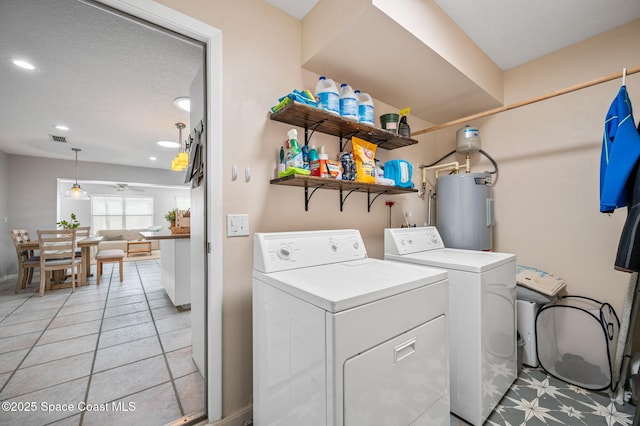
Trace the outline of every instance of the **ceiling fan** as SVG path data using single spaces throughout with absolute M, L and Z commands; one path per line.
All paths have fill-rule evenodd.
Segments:
M 111 187 L 116 189 L 116 191 L 129 191 L 144 192 L 144 189 L 133 187 L 125 183 L 117 183 Z

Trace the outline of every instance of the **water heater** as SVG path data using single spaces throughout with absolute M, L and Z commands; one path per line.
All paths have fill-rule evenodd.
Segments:
M 453 174 L 438 177 L 436 191 L 436 225 L 446 247 L 453 248 L 476 250 L 492 250 L 493 206 L 493 201 L 491 196 L 490 173 L 467 173 L 465 174 Z

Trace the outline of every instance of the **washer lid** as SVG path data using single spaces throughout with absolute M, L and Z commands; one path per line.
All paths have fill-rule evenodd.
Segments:
M 339 312 L 444 280 L 448 277 L 446 271 L 389 261 L 367 258 L 359 260 L 267 273 L 254 270 L 253 277 L 332 313 Z
M 510 262 L 515 262 L 515 254 L 489 252 L 460 249 L 454 249 L 442 248 L 444 249 L 431 250 L 403 255 L 385 254 L 385 259 L 394 260 L 453 270 L 465 271 L 479 273 L 487 271 Z

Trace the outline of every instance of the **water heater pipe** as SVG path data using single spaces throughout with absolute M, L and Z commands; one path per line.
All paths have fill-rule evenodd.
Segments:
M 460 166 L 458 162 L 454 162 L 448 163 L 428 167 L 426 166 L 420 166 L 423 171 L 423 182 L 426 182 L 426 170 L 436 170 L 436 179 L 440 172 L 449 171 L 453 171 L 456 173 L 458 173 Z
M 441 165 L 437 165 L 431 166 L 421 165 L 417 166 L 422 169 L 422 177 L 421 186 L 424 194 L 426 194 L 427 182 L 427 171 L 435 169 L 436 171 L 436 179 L 437 179 L 439 171 L 445 171 L 445 170 L 449 171 L 453 170 L 456 174 L 459 169 L 459 162 L 452 162 Z
M 434 195 L 432 190 L 430 189 L 429 188 L 428 197 L 428 209 L 427 216 L 428 214 L 427 221 L 427 226 L 432 226 L 432 200 Z

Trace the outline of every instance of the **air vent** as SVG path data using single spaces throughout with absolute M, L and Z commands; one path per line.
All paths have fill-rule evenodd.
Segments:
M 68 139 L 66 137 L 49 134 L 49 138 L 51 142 L 66 143 L 68 143 Z

